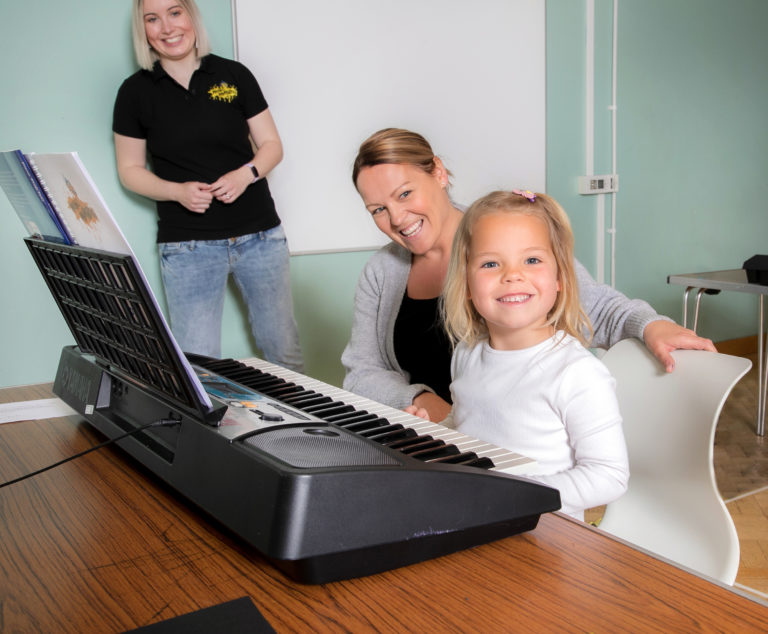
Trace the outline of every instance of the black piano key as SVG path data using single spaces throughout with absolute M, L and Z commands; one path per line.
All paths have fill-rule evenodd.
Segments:
M 341 426 L 358 421 L 371 416 L 366 410 L 353 410 L 350 412 L 333 415 L 326 417 L 325 421 L 331 422 L 337 425 Z
M 366 429 L 362 430 L 356 430 L 357 435 L 364 437 L 368 437 L 389 431 L 395 431 L 396 427 L 392 425 L 385 419 L 381 419 L 381 422 L 377 423 L 370 427 Z
M 478 457 L 476 461 L 470 465 L 472 466 L 484 469 L 491 469 L 495 467 L 495 465 L 491 459 L 486 457 Z
M 383 439 L 376 440 L 385 446 L 392 447 L 396 443 L 402 443 L 420 438 L 416 431 L 405 426 L 400 434 Z
M 333 406 L 344 405 L 337 401 L 333 401 L 332 398 L 325 396 L 323 400 L 316 403 L 301 406 L 300 409 L 313 414 L 317 411 L 323 410 Z
M 231 380 L 242 383 L 245 381 L 257 381 L 265 379 L 275 379 L 273 375 L 259 371 L 260 372 L 249 372 L 247 368 L 239 368 L 229 371 L 224 375 Z
M 413 437 L 401 439 L 402 440 L 395 441 L 388 445 L 390 448 L 397 449 L 401 451 L 418 443 L 422 443 L 429 442 L 434 440 L 432 436 L 426 435 L 423 436 L 415 435 Z
M 412 455 L 412 454 L 443 447 L 446 443 L 444 441 L 437 439 L 433 439 L 429 436 L 429 440 L 425 440 L 422 442 L 411 445 L 400 449 L 404 454 Z
M 353 431 L 370 428 L 371 426 L 380 424 L 380 421 L 389 422 L 375 414 L 367 414 L 362 417 L 355 417 L 351 420 L 342 422 L 337 422 L 335 424 L 348 430 Z
M 401 429 L 386 432 L 369 437 L 370 439 L 383 445 L 387 446 L 396 441 L 416 437 L 417 435 L 415 431 L 401 426 Z
M 426 462 L 436 463 L 459 464 L 464 464 L 476 461 L 478 458 L 474 452 L 463 452 L 465 453 L 460 453 L 443 456 L 426 460 Z
M 292 395 L 288 395 L 280 399 L 287 404 L 291 404 L 295 402 L 299 402 L 305 399 L 315 397 L 319 397 L 324 396 L 314 391 L 305 389 L 301 392 L 298 392 Z
M 371 414 L 362 419 L 346 424 L 338 425 L 349 431 L 357 433 L 361 431 L 377 427 L 381 427 L 389 423 L 388 421 L 377 416 Z
M 318 393 L 302 396 L 300 396 L 294 399 L 288 399 L 284 402 L 308 413 L 310 413 L 309 408 L 319 404 L 331 402 L 331 398 Z
M 326 416 L 341 413 L 348 413 L 353 410 L 352 406 L 339 402 L 333 402 L 333 403 L 312 410 L 310 413 L 326 421 Z
M 306 394 L 307 390 L 302 386 L 298 384 L 289 384 L 292 386 L 290 389 L 282 390 L 280 392 L 280 400 L 291 397 L 297 396 L 301 394 Z
M 205 367 L 212 370 L 215 373 L 237 382 L 241 382 L 245 380 L 258 380 L 264 378 L 268 378 L 273 379 L 278 378 L 267 372 L 248 367 L 243 364 L 237 363 L 233 367 L 223 368 L 223 361 L 212 364 L 206 364 Z
M 214 373 L 216 373 L 227 378 L 234 380 L 233 375 L 241 371 L 246 368 L 251 370 L 252 373 L 263 373 L 262 371 L 252 368 L 232 359 L 207 359 L 197 364 Z
M 361 434 L 362 435 L 372 440 L 376 441 L 380 438 L 389 434 L 402 431 L 404 428 L 404 426 L 400 424 L 391 424 L 379 429 L 369 430 Z
M 299 397 L 305 394 L 305 392 L 301 386 L 296 386 L 296 387 L 284 390 L 279 390 L 276 392 L 271 392 L 267 395 L 286 404 L 286 398 L 295 397 Z
M 282 400 L 282 397 L 299 393 L 305 391 L 303 387 L 299 386 L 294 383 L 286 383 L 283 385 L 269 388 L 265 390 L 260 390 L 264 393 L 278 400 Z
M 453 445 L 446 444 L 444 442 L 443 447 L 427 448 L 408 454 L 413 457 L 417 457 L 423 461 L 428 462 L 436 458 L 445 456 L 456 455 L 460 453 L 459 449 Z
M 358 436 L 365 436 L 376 433 L 378 431 L 383 431 L 391 426 L 391 423 L 385 418 L 376 417 L 376 419 L 363 423 L 356 423 L 353 425 L 348 425 L 345 429 L 355 432 Z
M 247 379 L 241 381 L 242 384 L 257 391 L 265 392 L 271 388 L 278 387 L 284 385 L 286 382 L 282 379 L 274 377 L 264 377 L 257 380 Z
M 235 370 L 224 373 L 222 372 L 216 372 L 233 381 L 245 385 L 248 383 L 258 383 L 267 380 L 274 380 L 276 377 L 268 373 L 260 371 L 253 372 L 249 372 L 247 367 L 243 367 Z

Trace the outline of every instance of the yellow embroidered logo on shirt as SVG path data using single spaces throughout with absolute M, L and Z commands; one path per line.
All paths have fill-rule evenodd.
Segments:
M 236 86 L 232 86 L 225 82 L 219 84 L 211 87 L 208 92 L 211 99 L 218 101 L 225 101 L 230 103 L 238 96 L 238 92 Z

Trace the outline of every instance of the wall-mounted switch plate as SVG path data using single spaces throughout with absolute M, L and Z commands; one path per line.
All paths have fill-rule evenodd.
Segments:
M 580 194 L 593 194 L 610 193 L 618 191 L 618 174 L 610 174 L 608 175 L 601 175 L 583 176 L 579 177 L 579 181 L 578 185 Z

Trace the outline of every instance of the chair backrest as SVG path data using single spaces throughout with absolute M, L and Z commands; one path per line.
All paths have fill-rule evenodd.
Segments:
M 718 492 L 714 474 L 713 451 L 715 428 L 723 405 L 732 388 L 752 365 L 748 359 L 710 352 L 685 350 L 674 351 L 675 371 L 668 374 L 642 343 L 636 340 L 624 340 L 613 347 L 601 358 L 617 380 L 617 394 L 621 410 L 630 463 L 630 479 L 628 491 L 617 501 L 608 506 L 599 528 L 696 571 L 732 584 L 738 568 L 739 552 L 738 538 L 731 518 Z

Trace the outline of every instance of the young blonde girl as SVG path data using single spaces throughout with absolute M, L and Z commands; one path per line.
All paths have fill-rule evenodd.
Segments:
M 614 382 L 604 365 L 585 348 L 592 330 L 580 306 L 573 262 L 573 234 L 566 214 L 555 200 L 544 194 L 515 190 L 508 192 L 494 192 L 475 202 L 463 217 L 454 240 L 442 302 L 445 326 L 455 346 L 451 367 L 453 410 L 446 422 L 466 434 L 536 459 L 536 467 L 527 477 L 560 490 L 563 511 L 583 520 L 583 510 L 613 501 L 626 490 L 629 471 Z

